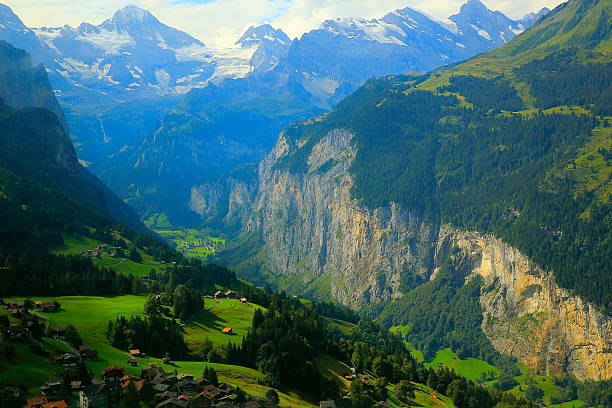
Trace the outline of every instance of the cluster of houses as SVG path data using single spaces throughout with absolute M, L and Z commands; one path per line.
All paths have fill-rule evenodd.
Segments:
M 102 244 L 97 246 L 93 249 L 87 250 L 81 250 L 79 255 L 94 258 L 101 258 L 104 252 L 112 257 L 116 257 L 118 255 L 116 247 L 112 247 L 106 244 Z
M 61 305 L 57 302 L 48 302 L 36 301 L 32 303 L 30 302 L 27 303 L 23 301 L 10 301 L 4 305 L 7 312 L 14 320 L 6 329 L 8 336 L 13 339 L 24 337 L 29 333 L 35 323 L 34 315 L 32 312 L 39 311 L 47 313 L 57 312 Z M 20 323 L 15 323 L 14 321 L 19 319 Z
M 110 366 L 104 369 L 101 380 L 95 381 L 90 385 L 81 389 L 79 393 L 79 408 L 111 408 L 118 405 L 124 392 L 132 385 L 141 399 L 148 399 L 153 398 L 154 406 L 158 408 L 236 408 L 239 402 L 246 408 L 266 408 L 269 404 L 263 399 L 241 402 L 235 388 L 227 384 L 214 385 L 204 378 L 196 379 L 193 375 L 185 374 L 168 373 L 161 367 L 155 364 L 149 364 L 147 368 L 142 370 L 140 377 L 132 375 L 126 375 L 126 370 L 120 366 Z
M 217 244 L 213 242 L 207 242 L 203 241 L 199 240 L 201 241 L 191 242 L 186 242 L 181 246 L 180 250 L 182 253 L 186 253 L 191 250 L 194 250 L 200 248 L 204 248 L 206 251 L 215 252 L 218 250 L 218 244 Z

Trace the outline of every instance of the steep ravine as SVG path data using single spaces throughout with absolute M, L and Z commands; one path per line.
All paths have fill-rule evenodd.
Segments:
M 578 378 L 602 379 L 612 377 L 612 319 L 596 310 L 593 306 L 557 286 L 551 274 L 537 267 L 518 251 L 495 238 L 474 232 L 466 232 L 429 220 L 423 220 L 395 204 L 370 211 L 351 198 L 352 179 L 348 170 L 355 155 L 351 132 L 344 130 L 333 130 L 315 144 L 307 158 L 307 172 L 291 173 L 278 166 L 279 162 L 307 140 L 293 142 L 281 135 L 277 144 L 259 165 L 259 186 L 256 196 L 249 195 L 243 184 L 235 183 L 229 187 L 228 216 L 243 216 L 243 230 L 257 237 L 261 246 L 255 259 L 235 267 L 245 275 L 254 262 L 259 265 L 258 271 L 268 274 L 285 289 L 330 296 L 352 307 L 402 296 L 400 285 L 404 277 L 416 274 L 429 280 L 452 247 L 462 250 L 454 257 L 458 271 L 467 279 L 474 274 L 482 275 L 484 285 L 480 301 L 483 311 L 483 330 L 497 350 L 515 357 L 541 374 L 574 373 Z M 198 203 L 200 213 L 206 213 L 206 203 L 215 197 L 213 189 L 203 187 L 192 195 L 192 204 Z

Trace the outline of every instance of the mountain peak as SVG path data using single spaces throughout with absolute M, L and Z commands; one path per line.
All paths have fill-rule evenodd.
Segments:
M 136 26 L 148 26 L 161 24 L 158 19 L 151 13 L 147 10 L 138 7 L 133 5 L 128 5 L 116 11 L 112 18 L 106 21 L 103 25 L 109 25 L 121 29 L 125 29 Z
M 235 44 L 244 47 L 249 47 L 255 44 L 259 44 L 265 40 L 279 43 L 283 45 L 287 45 L 291 43 L 291 41 L 287 35 L 280 29 L 276 29 L 269 24 L 263 24 L 259 25 L 250 26 Z
M 468 0 L 462 7 L 474 8 L 483 9 L 488 9 L 485 4 L 484 4 L 479 0 Z

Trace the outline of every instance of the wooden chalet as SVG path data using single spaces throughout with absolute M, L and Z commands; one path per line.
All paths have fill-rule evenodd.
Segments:
M 78 350 L 81 357 L 86 360 L 94 360 L 94 361 L 98 359 L 98 352 L 90 347 L 91 346 L 84 345 L 83 346 L 79 346 Z
M 41 408 L 68 408 L 68 404 L 63 400 L 59 400 L 61 401 L 50 402 L 42 405 Z
M 30 399 L 27 400 L 26 405 L 24 408 L 41 408 L 44 404 L 48 403 L 48 399 L 46 397 L 42 396 L 43 397 L 38 397 Z
M 233 334 L 233 329 L 229 327 L 225 327 L 227 328 L 224 328 L 220 331 L 224 334 L 231 335 Z

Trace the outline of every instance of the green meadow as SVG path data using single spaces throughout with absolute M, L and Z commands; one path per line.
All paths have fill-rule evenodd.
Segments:
M 188 321 L 184 323 L 185 333 L 185 339 L 192 350 L 197 351 L 201 345 L 204 339 L 208 338 L 216 348 L 220 348 L 229 342 L 240 343 L 251 327 L 253 316 L 256 309 L 264 309 L 261 307 L 251 303 L 242 303 L 236 299 L 205 299 L 205 306 L 203 310 Z M 229 335 L 220 332 L 225 327 L 232 328 L 233 334 Z
M 482 360 L 473 358 L 460 359 L 451 349 L 447 348 L 437 352 L 435 358 L 430 362 L 426 362 L 424 365 L 429 368 L 431 367 L 435 368 L 439 366 L 444 366 L 473 381 L 479 381 L 483 374 L 487 375 L 492 371 L 497 377 L 500 373 L 500 370 L 496 367 Z
M 126 258 L 118 257 L 112 257 L 104 251 L 99 258 L 92 258 L 92 262 L 96 265 L 101 267 L 112 268 L 117 272 L 125 275 L 142 276 L 148 274 L 152 268 L 159 272 L 163 266 L 149 255 L 145 254 L 143 250 L 138 250 L 142 258 L 142 262 L 138 263 Z M 80 236 L 64 235 L 64 244 L 54 248 L 50 252 L 60 255 L 77 255 L 82 251 L 95 249 L 96 246 L 103 244 L 103 242 L 87 237 Z
M 208 230 L 184 229 L 167 229 L 155 229 L 156 233 L 167 240 L 172 242 L 177 250 L 183 253 L 187 256 L 205 260 L 218 250 L 223 248 L 226 242 L 224 238 L 210 236 Z
M 155 363 L 164 367 L 169 372 L 175 371 L 200 376 L 206 364 L 214 367 L 221 381 L 241 387 L 251 394 L 257 396 L 264 396 L 269 387 L 257 384 L 264 374 L 251 368 L 223 364 L 194 361 L 177 361 L 167 365 L 162 364 L 160 359 L 148 357 L 138 359 L 139 367 L 127 366 L 128 357 L 127 353 L 111 346 L 107 341 L 105 334 L 109 320 L 114 320 L 120 316 L 142 315 L 146 296 L 125 295 L 127 296 L 105 297 L 74 296 L 51 298 L 35 298 L 44 301 L 58 300 L 61 304 L 63 309 L 55 313 L 39 314 L 49 319 L 50 326 L 67 325 L 75 325 L 85 344 L 99 351 L 99 361 L 87 361 L 88 366 L 97 377 L 104 368 L 110 365 L 120 365 L 126 368 L 127 374 L 140 375 L 142 369 L 150 363 Z M 205 306 L 207 310 L 185 325 L 187 342 L 194 344 L 203 341 L 204 337 L 209 337 L 218 348 L 227 342 L 229 338 L 238 341 L 249 329 L 254 311 L 259 306 L 251 304 L 242 304 L 237 300 L 223 299 L 218 303 L 206 298 Z M 0 370 L 6 375 L 0 376 L 0 385 L 17 384 L 37 384 L 29 390 L 32 395 L 37 395 L 38 387 L 46 381 L 57 378 L 58 367 L 52 364 L 49 358 L 35 354 L 28 344 L 16 344 L 16 355 L 9 361 L 4 356 L 0 356 Z M 290 405 L 296 407 L 311 407 L 312 403 L 306 402 L 305 397 L 289 389 L 279 393 L 282 405 Z M 60 341 L 44 338 L 42 342 L 43 349 L 52 354 L 69 351 L 70 347 Z M 221 334 L 216 328 L 227 325 L 237 328 L 237 334 L 233 336 Z

